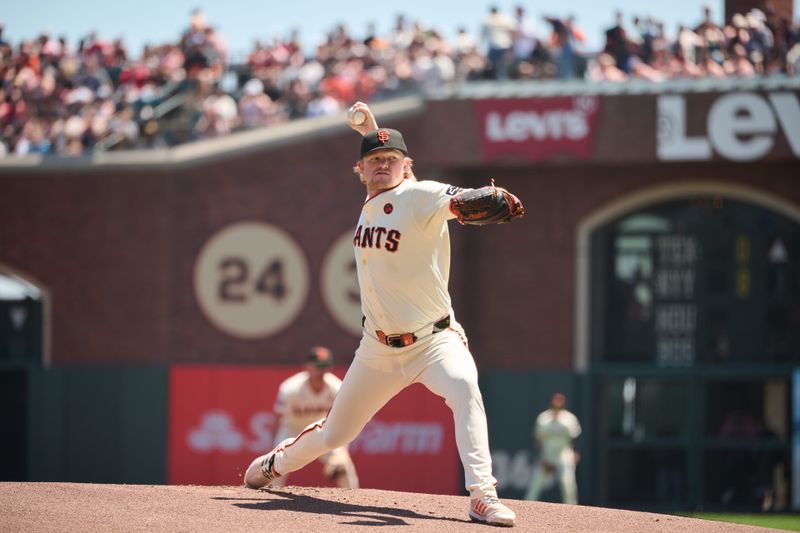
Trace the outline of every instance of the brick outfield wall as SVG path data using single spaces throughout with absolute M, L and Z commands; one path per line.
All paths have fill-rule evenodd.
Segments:
M 120 169 L 103 167 L 56 172 L 25 169 L 0 175 L 0 263 L 43 283 L 51 295 L 52 361 L 57 365 L 77 363 L 295 363 L 310 342 L 328 344 L 343 364 L 349 362 L 359 339 L 341 328 L 326 309 L 319 288 L 320 266 L 332 242 L 355 226 L 364 192 L 350 171 L 357 156 L 357 139 L 346 129 L 313 138 L 210 162 L 171 167 Z M 666 164 L 655 161 L 655 95 L 604 97 L 590 164 L 568 159 L 539 165 L 515 158 L 489 164 L 482 161 L 480 134 L 471 100 L 429 101 L 427 113 L 385 124 L 403 130 L 413 153 L 417 175 L 466 187 L 486 184 L 490 176 L 520 196 L 526 204 L 528 216 L 507 226 L 482 228 L 450 226 L 453 246 L 451 288 L 456 314 L 465 326 L 480 368 L 572 368 L 574 351 L 575 233 L 579 221 L 599 207 L 635 191 L 679 181 L 717 181 L 748 186 L 800 206 L 797 159 L 787 158 L 786 139 L 778 136 L 774 153 L 763 163 L 730 163 L 716 157 L 708 162 Z M 287 328 L 265 339 L 236 339 L 215 328 L 199 309 L 191 283 L 195 259 L 208 238 L 230 222 L 257 219 L 280 227 L 302 248 L 309 266 L 310 291 L 300 313 Z M 701 106 L 714 95 L 693 95 L 690 105 Z M 702 127 L 695 112 L 688 117 L 690 133 Z
M 746 14 L 752 9 L 756 8 L 767 14 L 770 8 L 774 10 L 776 14 L 789 20 L 793 20 L 793 0 L 725 0 L 724 9 L 724 19 L 726 23 L 730 23 L 734 14 L 739 13 Z M 703 14 L 698 11 L 698 21 Z M 715 20 L 719 19 L 715 15 Z

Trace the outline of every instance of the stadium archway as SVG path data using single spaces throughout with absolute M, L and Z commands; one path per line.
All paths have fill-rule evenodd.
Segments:
M 0 462 L 0 480 L 26 480 L 27 447 L 28 387 L 28 372 L 49 362 L 49 355 L 46 328 L 48 293 L 29 278 L 0 264 L 0 423 L 5 435 L 0 446 L 0 452 L 5 457 L 13 457 L 14 460 Z
M 635 193 L 595 212 L 579 225 L 576 318 L 576 367 L 589 376 L 594 426 L 590 455 L 592 501 L 601 505 L 684 509 L 693 507 L 786 510 L 790 502 L 791 390 L 792 369 L 800 362 L 800 256 L 800 208 L 759 191 L 723 183 L 706 182 L 676 184 Z
M 0 263 L 0 360 L 4 366 L 15 365 L 41 364 L 45 366 L 49 365 L 49 349 L 47 321 L 49 302 L 47 290 L 32 278 Z

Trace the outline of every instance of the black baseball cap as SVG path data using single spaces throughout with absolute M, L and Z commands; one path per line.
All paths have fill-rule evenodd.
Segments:
M 318 368 L 325 368 L 330 367 L 333 363 L 332 353 L 328 348 L 321 346 L 315 346 L 310 349 L 307 359 L 307 362 L 315 364 Z
M 380 128 L 369 132 L 362 138 L 360 154 L 361 159 L 370 152 L 381 149 L 396 149 L 407 155 L 408 151 L 402 135 L 398 130 L 387 128 Z

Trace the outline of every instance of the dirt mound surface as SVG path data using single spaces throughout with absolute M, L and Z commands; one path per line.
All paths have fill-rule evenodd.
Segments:
M 54 531 L 148 531 L 216 532 L 261 531 L 291 531 L 350 532 L 381 525 L 380 531 L 435 531 L 439 533 L 474 531 L 488 531 L 487 526 L 471 522 L 467 515 L 468 497 L 420 494 L 364 489 L 352 490 L 329 488 L 288 487 L 283 489 L 251 490 L 242 487 L 220 486 L 167 486 L 58 483 L 24 483 L 0 482 L 0 530 L 33 532 Z M 517 513 L 517 531 L 566 532 L 678 532 L 707 533 L 773 531 L 768 529 L 657 514 L 615 510 L 606 508 L 508 500 L 507 504 Z

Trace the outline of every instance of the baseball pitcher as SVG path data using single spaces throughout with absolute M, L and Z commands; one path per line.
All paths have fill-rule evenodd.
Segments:
M 450 262 L 449 221 L 455 219 L 464 224 L 484 225 L 508 222 L 525 214 L 521 202 L 507 190 L 493 185 L 471 190 L 433 181 L 416 180 L 403 134 L 395 129 L 380 128 L 367 105 L 357 101 L 349 126 L 362 135 L 359 158 L 354 168 L 367 193 L 353 237 L 363 316 L 363 332 L 361 342 L 328 416 L 306 427 L 301 433 L 278 444 L 272 451 L 253 460 L 243 478 L 247 487 L 258 488 L 270 484 L 282 476 L 299 469 L 328 451 L 348 444 L 392 397 L 413 383 L 420 383 L 444 399 L 454 416 L 457 448 L 465 471 L 465 485 L 470 494 L 469 518 L 487 524 L 513 526 L 516 514 L 498 500 L 492 471 L 486 417 L 479 387 L 477 370 L 463 329 L 454 316 L 448 286 Z

